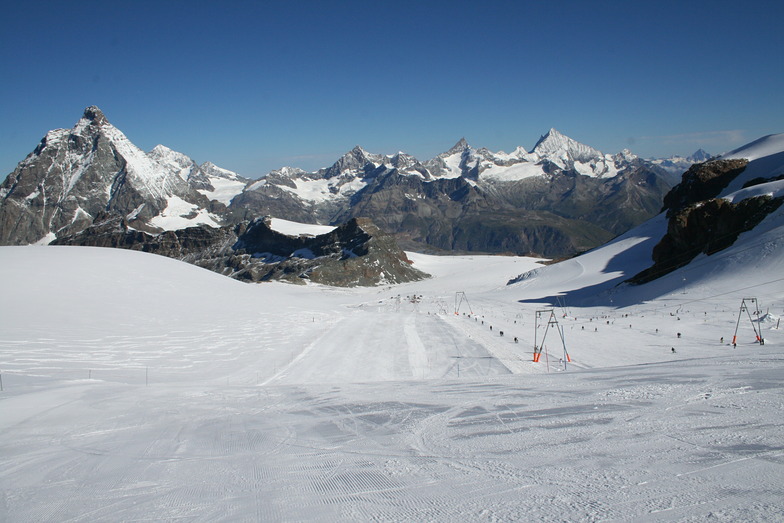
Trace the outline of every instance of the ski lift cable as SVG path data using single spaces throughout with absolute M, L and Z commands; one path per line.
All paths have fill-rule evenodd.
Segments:
M 635 310 L 635 314 L 655 312 L 675 307 L 680 307 L 694 303 L 702 302 L 710 299 L 732 294 L 777 282 L 784 281 L 784 277 L 744 287 L 734 289 L 724 292 L 716 294 L 688 300 L 681 300 L 671 304 Z M 589 321 L 582 320 L 574 322 L 577 324 L 588 324 Z

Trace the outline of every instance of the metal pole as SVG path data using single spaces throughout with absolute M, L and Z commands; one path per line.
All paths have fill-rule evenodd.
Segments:
M 733 346 L 736 346 L 737 334 L 742 313 L 745 307 L 745 299 L 743 299 L 740 308 L 737 322 L 736 323 L 736 328 L 734 333 L 732 342 Z
M 761 330 L 760 328 L 760 333 L 758 333 L 757 328 L 752 317 L 750 312 L 747 307 L 746 311 L 755 334 L 756 340 L 758 342 L 760 341 L 761 335 Z M 751 299 L 752 303 L 755 303 L 755 309 L 756 311 L 756 306 L 755 299 Z

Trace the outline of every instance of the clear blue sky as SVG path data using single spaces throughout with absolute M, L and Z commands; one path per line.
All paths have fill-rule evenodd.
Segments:
M 370 152 L 389 154 L 402 150 L 424 161 L 447 149 L 463 136 L 474 146 L 509 152 L 519 145 L 529 150 L 550 127 L 610 154 L 627 147 L 643 157 L 689 154 L 701 146 L 713 154 L 725 151 L 767 134 L 784 132 L 784 3 L 769 1 L 560 1 L 464 2 L 456 1 L 330 2 L 326 1 L 214 2 L 157 0 L 147 1 L 12 2 L 4 5 L 0 25 L 0 179 L 30 152 L 49 129 L 73 126 L 86 106 L 95 105 L 138 146 L 147 151 L 160 142 L 201 162 L 209 161 L 252 178 L 288 164 L 310 170 L 330 164 L 357 143 Z

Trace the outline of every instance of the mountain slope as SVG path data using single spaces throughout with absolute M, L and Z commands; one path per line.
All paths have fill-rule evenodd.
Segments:
M 510 287 L 525 291 L 532 301 L 540 300 L 556 303 L 562 300 L 574 305 L 627 305 L 657 298 L 677 290 L 687 282 L 689 286 L 715 286 L 717 278 L 730 276 L 734 271 L 748 274 L 748 281 L 774 281 L 784 268 L 784 205 L 784 135 L 771 135 L 751 143 L 715 160 L 694 166 L 684 174 L 683 182 L 666 197 L 667 211 L 622 235 L 613 241 L 581 256 L 518 276 L 510 281 Z M 557 288 L 560 297 L 547 293 Z M 621 284 L 627 280 L 638 285 Z
M 369 218 L 385 231 L 394 234 L 405 248 L 444 251 L 535 253 L 551 257 L 567 256 L 601 244 L 656 214 L 669 187 L 671 174 L 627 151 L 610 156 L 550 129 L 528 153 L 520 146 L 511 153 L 472 148 L 464 138 L 451 149 L 424 163 L 402 152 L 391 155 L 372 154 L 357 146 L 330 166 L 311 173 L 286 166 L 252 182 L 209 162 L 199 165 L 185 155 L 160 145 L 146 154 L 135 146 L 94 107 L 89 107 L 73 129 L 52 131 L 0 186 L 0 244 L 49 243 L 53 238 L 70 236 L 109 216 L 126 221 L 131 229 L 153 234 L 200 225 L 218 227 L 269 216 L 305 223 L 339 225 L 353 218 Z
M 209 197 L 199 193 L 207 186 L 189 183 L 198 177 L 210 181 L 209 175 L 186 156 L 161 146 L 146 154 L 129 141 L 125 135 L 111 124 L 97 107 L 88 107 L 81 118 L 72 129 L 51 130 L 36 148 L 6 179 L 0 187 L 0 244 L 23 244 L 50 241 L 54 238 L 78 232 L 91 224 L 96 217 L 106 212 L 125 217 L 137 228 L 153 232 L 200 224 L 219 226 L 223 219 L 212 210 Z M 245 186 L 237 176 L 236 183 Z
M 353 217 L 368 216 L 383 229 L 396 235 L 405 248 L 456 251 L 539 253 L 548 256 L 563 256 L 599 245 L 656 213 L 660 207 L 662 198 L 670 186 L 665 172 L 626 151 L 614 156 L 606 155 L 568 138 L 552 129 L 529 154 L 519 147 L 512 154 L 472 148 L 463 138 L 449 150 L 423 163 L 400 153 L 394 156 L 372 155 L 357 147 L 329 168 L 312 173 L 291 169 L 276 171 L 251 186 L 231 203 L 231 212 L 247 217 L 262 213 L 289 219 L 329 224 L 341 223 Z

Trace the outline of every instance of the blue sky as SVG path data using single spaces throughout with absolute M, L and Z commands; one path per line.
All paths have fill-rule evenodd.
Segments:
M 713 154 L 726 151 L 767 134 L 784 132 L 783 3 L 770 1 L 480 2 L 311 2 L 159 1 L 16 2 L 3 8 L 0 41 L 0 178 L 11 172 L 50 129 L 73 126 L 86 106 L 95 105 L 138 146 L 147 151 L 160 142 L 201 162 L 208 161 L 252 178 L 288 164 L 310 170 L 330 164 L 358 143 L 370 152 L 391 154 L 401 150 L 425 160 L 445 151 L 463 136 L 474 146 L 509 152 L 519 145 L 529 150 L 550 127 L 609 154 L 627 148 L 644 157 L 689 154 L 701 146 Z

